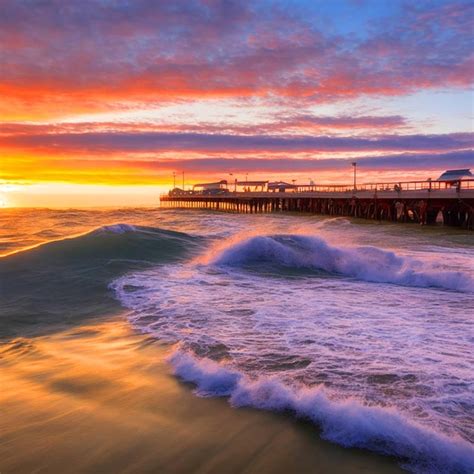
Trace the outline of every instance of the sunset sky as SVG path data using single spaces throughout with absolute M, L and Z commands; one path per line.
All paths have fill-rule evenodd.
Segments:
M 473 140 L 474 4 L 471 0 L 459 1 L 336 0 L 262 1 L 203 0 L 199 1 L 103 0 L 2 0 L 0 11 L 0 206 L 69 206 L 157 204 L 157 195 L 172 184 L 172 174 L 184 171 L 187 185 L 203 180 L 243 178 L 296 180 L 301 183 L 351 182 L 351 162 L 356 158 L 361 182 L 435 178 L 446 168 L 474 168 Z

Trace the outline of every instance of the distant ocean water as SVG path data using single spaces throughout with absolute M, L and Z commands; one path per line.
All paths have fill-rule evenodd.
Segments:
M 126 308 L 131 326 L 175 346 L 170 361 L 177 376 L 194 384 L 198 396 L 227 396 L 234 407 L 249 406 L 267 410 L 290 412 L 320 425 L 323 437 L 347 447 L 358 447 L 397 457 L 402 465 L 415 472 L 472 472 L 474 468 L 474 320 L 474 235 L 455 230 L 294 215 L 236 215 L 210 212 L 148 209 L 121 209 L 113 210 L 0 210 L 0 279 L 0 336 L 5 341 L 15 337 L 34 336 Z

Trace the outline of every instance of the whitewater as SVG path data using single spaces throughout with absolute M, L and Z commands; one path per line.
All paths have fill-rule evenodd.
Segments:
M 425 244 L 415 251 L 412 245 L 397 249 L 362 244 L 374 239 L 348 221 L 338 219 L 317 224 L 313 229 L 302 227 L 298 233 L 277 234 L 259 230 L 249 237 L 238 229 L 219 239 L 190 260 L 129 275 L 115 281 L 112 286 L 122 304 L 131 309 L 130 321 L 138 329 L 177 345 L 170 361 L 179 377 L 196 385 L 196 394 L 200 396 L 226 396 L 234 407 L 248 406 L 268 410 L 291 412 L 296 416 L 311 420 L 321 428 L 323 437 L 342 445 L 367 449 L 398 457 L 404 466 L 415 472 L 468 472 L 474 465 L 473 439 L 473 397 L 472 314 L 474 292 L 471 253 L 448 248 L 445 255 Z
M 414 472 L 472 472 L 474 468 L 474 336 L 472 314 L 474 303 L 474 243 L 471 235 L 443 230 L 304 216 L 274 215 L 254 216 L 156 210 L 152 212 L 116 211 L 100 216 L 104 225 L 96 226 L 98 216 L 71 211 L 62 225 L 53 230 L 55 243 L 27 242 L 34 248 L 7 257 L 4 267 L 35 269 L 34 276 L 47 275 L 37 293 L 58 294 L 57 303 L 82 306 L 84 292 L 71 293 L 65 303 L 64 281 L 70 280 L 93 296 L 103 303 L 105 295 L 129 310 L 127 317 L 132 327 L 170 345 L 169 363 L 177 377 L 192 384 L 197 397 L 226 397 L 232 406 L 288 413 L 316 424 L 323 438 L 343 446 L 360 448 L 395 457 L 404 468 Z M 14 289 L 29 282 L 16 280 L 13 271 L 7 285 L 13 312 L 17 299 Z M 43 303 L 36 299 L 34 311 Z M 85 220 L 91 226 L 83 233 Z

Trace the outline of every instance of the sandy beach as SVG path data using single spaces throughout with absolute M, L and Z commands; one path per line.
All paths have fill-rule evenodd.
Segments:
M 98 324 L 87 325 L 36 338 L 18 338 L 2 346 L 0 360 L 2 377 L 0 431 L 0 471 L 4 474 L 15 473 L 104 472 L 216 473 L 361 472 L 393 473 L 401 471 L 392 460 L 361 451 L 345 449 L 321 440 L 314 426 L 284 415 L 230 407 L 225 399 L 197 398 L 192 393 L 193 386 L 178 382 L 165 360 L 171 349 L 146 336 L 134 333 L 121 314 Z

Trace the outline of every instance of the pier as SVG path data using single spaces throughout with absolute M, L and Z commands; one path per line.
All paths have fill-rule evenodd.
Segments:
M 333 216 L 344 216 L 383 221 L 414 223 L 430 225 L 440 224 L 474 230 L 474 179 L 463 179 L 458 181 L 448 180 L 399 182 L 395 183 L 373 183 L 357 185 L 300 185 L 284 183 L 248 182 L 231 183 L 235 189 L 227 189 L 227 181 L 221 181 L 208 188 L 204 185 L 195 185 L 194 190 L 188 191 L 175 188 L 167 194 L 160 196 L 160 206 L 166 208 L 203 209 L 239 213 L 258 213 L 285 212 L 306 213 Z M 237 187 L 245 189 L 240 191 Z

